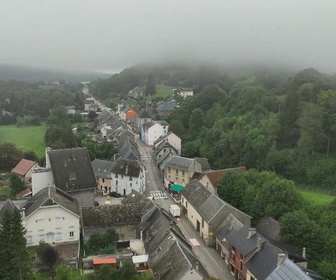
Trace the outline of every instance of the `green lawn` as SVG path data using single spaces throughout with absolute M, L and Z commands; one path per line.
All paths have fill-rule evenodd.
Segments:
M 310 192 L 304 191 L 299 191 L 299 193 L 303 196 L 304 200 L 305 200 L 314 204 L 319 205 L 323 205 L 328 204 L 334 200 L 335 198 L 334 196 L 322 194 Z
M 1 185 L 0 186 L 0 198 L 7 198 L 11 196 L 11 188 L 9 186 Z
M 17 127 L 14 125 L 6 125 L 4 126 L 0 126 L 0 143 L 9 142 L 7 143 L 12 143 L 16 144 L 18 148 L 22 149 L 23 151 L 27 151 L 31 150 L 35 152 L 38 157 L 43 157 L 45 150 L 44 136 L 46 129 L 47 129 L 45 125 L 38 126 L 24 127 Z
M 157 85 L 156 86 L 156 92 L 155 96 L 160 97 L 167 97 L 167 96 L 171 97 L 172 95 L 172 91 L 175 87 L 163 85 L 164 84 L 159 84 Z

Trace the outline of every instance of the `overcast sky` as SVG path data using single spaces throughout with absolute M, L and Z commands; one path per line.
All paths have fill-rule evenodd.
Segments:
M 253 62 L 289 64 L 299 68 L 314 67 L 323 72 L 334 73 L 336 46 L 336 1 L 332 0 L 215 0 L 92 0 L 0 0 L 0 64 L 18 64 L 61 69 L 75 69 L 95 71 L 109 71 L 120 70 L 141 62 L 152 61 L 186 59 L 190 61 L 206 61 L 218 63 L 237 63 L 241 64 Z

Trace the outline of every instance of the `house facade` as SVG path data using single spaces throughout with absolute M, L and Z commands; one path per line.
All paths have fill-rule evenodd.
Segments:
M 226 218 L 231 214 L 233 214 L 244 224 L 250 224 L 251 217 L 225 202 L 205 188 L 205 187 L 196 180 L 193 180 L 187 184 L 181 193 L 181 203 L 182 209 L 188 219 L 208 246 L 215 246 L 216 243 L 215 232 Z
M 187 185 L 196 172 L 202 173 L 202 168 L 201 164 L 194 159 L 187 158 L 178 156 L 172 156 L 166 161 L 164 168 L 164 184 L 167 189 L 171 184 Z
M 119 158 L 115 163 L 112 169 L 111 176 L 112 183 L 111 187 L 111 191 L 114 191 L 123 195 L 128 195 L 134 190 L 142 194 L 146 189 L 146 179 L 145 170 L 143 166 L 141 165 L 139 161 L 135 160 L 130 160 Z
M 177 135 L 170 131 L 165 134 L 161 136 L 155 141 L 153 146 L 154 148 L 154 150 L 161 146 L 163 143 L 167 143 L 171 145 L 178 153 L 178 155 L 181 155 L 181 149 L 182 145 L 181 142 L 181 138 L 177 136 Z
M 94 173 L 95 174 L 98 186 L 98 189 L 102 191 L 103 195 L 107 195 L 111 192 L 112 180 L 112 171 L 114 164 L 114 162 L 103 160 L 96 159 L 91 162 Z
M 164 134 L 165 134 L 168 129 L 167 127 L 162 125 L 158 122 L 147 122 L 143 124 L 141 130 L 141 140 L 146 143 L 147 146 L 152 147 L 157 139 Z
M 23 219 L 22 221 L 26 231 L 25 235 L 27 242 L 27 246 L 37 246 L 41 240 L 52 245 L 60 243 L 77 242 L 78 244 L 80 237 L 80 220 L 79 208 L 76 200 L 61 190 L 51 186 L 41 190 L 22 205 L 21 210 Z
M 38 165 L 36 162 L 25 159 L 22 159 L 15 167 L 15 168 L 11 170 L 11 173 L 13 173 L 20 177 L 22 180 L 22 181 L 26 183 L 31 180 L 32 174 L 32 170 L 38 166 Z

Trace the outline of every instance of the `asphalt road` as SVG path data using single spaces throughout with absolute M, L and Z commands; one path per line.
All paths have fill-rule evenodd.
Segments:
M 210 275 L 216 278 L 226 280 L 230 280 L 234 278 L 227 269 L 226 264 L 220 257 L 214 248 L 207 247 L 204 242 L 196 231 L 192 224 L 189 222 L 185 216 L 181 216 L 182 220 L 178 224 L 187 240 L 196 239 L 200 245 L 196 246 L 193 246 L 193 250 Z M 171 197 L 164 189 L 162 177 L 159 170 L 155 164 L 152 148 L 146 146 L 136 135 L 135 138 L 143 163 L 147 170 L 146 174 L 147 188 L 144 194 L 149 197 L 151 196 L 151 192 L 162 191 L 166 194 L 167 198 L 157 198 L 153 201 L 159 206 L 169 210 L 169 205 L 175 204 L 174 200 Z

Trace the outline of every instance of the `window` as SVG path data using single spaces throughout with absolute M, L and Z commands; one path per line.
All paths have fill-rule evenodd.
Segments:
M 132 177 L 131 178 L 130 176 L 129 181 L 132 181 Z
M 116 180 L 116 186 L 118 186 L 118 180 Z
M 31 244 L 32 242 L 32 236 L 27 236 L 26 239 L 27 244 Z
M 74 231 L 70 231 L 69 234 L 69 238 L 74 238 Z
M 186 200 L 186 208 L 188 208 L 188 202 Z
M 27 222 L 25 226 L 26 232 L 31 232 L 32 231 L 31 224 L 30 226 Z
M 132 187 L 132 183 L 130 183 L 130 187 Z
M 176 168 L 176 175 L 178 175 L 178 170 Z
M 57 210 L 55 214 L 56 215 L 56 219 L 62 218 L 61 217 L 61 211 L 59 210 Z
M 117 175 L 116 173 L 115 178 L 118 178 L 118 174 Z
M 56 240 L 61 240 L 62 238 L 62 233 L 58 232 L 57 234 L 56 232 L 55 239 Z
M 56 229 L 58 229 L 62 227 L 61 220 L 56 220 L 56 226 L 55 224 Z
M 44 223 L 43 222 L 39 222 L 38 225 L 38 229 L 39 231 L 43 231 L 44 229 Z
M 38 237 L 39 241 L 44 241 L 44 235 L 39 235 Z
M 105 178 L 102 178 L 102 182 L 105 183 Z
M 40 210 L 40 212 L 38 212 L 38 218 L 36 219 L 40 220 L 43 220 L 43 214 Z
M 69 227 L 71 228 L 75 226 L 75 221 L 71 219 L 70 221 L 69 219 Z

